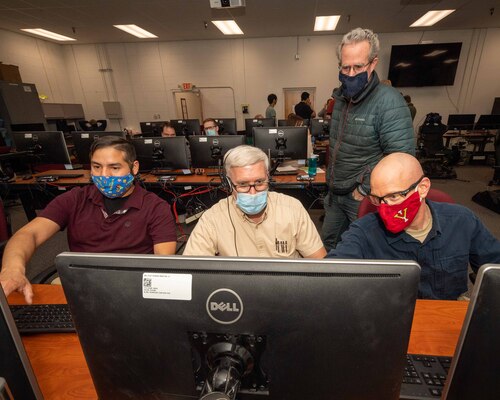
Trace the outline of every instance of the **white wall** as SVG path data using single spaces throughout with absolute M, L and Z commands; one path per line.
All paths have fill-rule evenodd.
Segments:
M 177 119 L 172 92 L 183 82 L 190 82 L 199 87 L 224 87 L 233 89 L 239 130 L 244 128 L 243 119 L 265 111 L 267 94 L 273 92 L 278 95 L 277 116 L 284 119 L 283 87 L 316 87 L 317 110 L 338 83 L 338 73 L 335 49 L 341 39 L 341 35 L 247 39 L 230 39 L 207 41 L 129 43 L 94 45 L 58 45 L 18 34 L 0 31 L 0 61 L 19 65 L 23 81 L 35 83 L 40 93 L 48 94 L 50 102 L 75 102 L 83 104 L 86 118 L 105 119 L 102 101 L 120 101 L 124 119 L 110 123 L 110 129 L 128 127 L 139 128 L 139 122 L 153 120 L 153 114 L 159 114 L 162 120 Z M 416 44 L 423 40 L 438 42 L 462 42 L 463 46 L 454 86 L 415 88 L 402 88 L 402 93 L 411 95 L 417 110 L 415 126 L 419 125 L 428 112 L 440 112 L 445 122 L 449 113 L 490 113 L 494 97 L 500 97 L 500 29 L 406 32 L 380 35 L 381 48 L 377 70 L 382 79 L 387 77 L 391 48 L 392 44 Z M 204 96 L 208 106 L 215 110 L 216 90 L 206 89 Z M 250 104 L 250 114 L 242 115 L 240 106 L 243 102 Z M 233 107 L 228 99 L 224 99 L 224 104 L 219 107 Z M 229 115 L 214 115 L 214 117 L 230 117 L 236 112 L 231 109 Z M 299 60 L 295 60 L 295 54 L 301 55 Z

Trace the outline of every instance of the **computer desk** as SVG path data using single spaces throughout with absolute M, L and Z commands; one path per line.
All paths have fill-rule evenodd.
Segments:
M 84 186 L 90 183 L 90 170 L 49 170 L 38 174 L 33 174 L 32 178 L 24 180 L 22 176 L 17 176 L 14 181 L 9 183 L 9 190 L 19 196 L 28 220 L 33 220 L 36 216 L 36 210 L 41 208 L 52 198 L 59 194 L 64 193 L 65 189 L 75 186 Z M 296 175 L 281 175 L 272 177 L 275 183 L 274 188 L 278 191 L 284 191 L 301 190 L 309 187 L 314 188 L 320 191 L 326 191 L 326 186 L 325 173 L 318 173 L 313 181 L 297 181 Z M 188 190 L 195 187 L 208 186 L 218 187 L 220 184 L 220 180 L 219 176 L 212 176 L 192 174 L 193 175 L 177 175 L 175 180 L 165 184 L 166 187 L 181 188 Z M 142 181 L 148 190 L 157 191 L 162 191 L 163 184 L 158 183 L 158 177 L 150 174 L 141 174 Z M 44 183 L 36 182 L 36 177 L 40 175 L 62 175 L 65 174 L 83 173 L 83 176 L 79 178 L 63 178 L 56 181 Z M 216 169 L 206 169 L 205 172 L 216 172 Z M 51 196 L 44 196 L 44 192 L 50 192 Z
M 447 131 L 443 136 L 446 140 L 445 147 L 449 148 L 449 145 L 452 138 L 460 138 L 464 139 L 474 145 L 473 154 L 480 154 L 484 153 L 485 145 L 498 134 L 496 130 L 468 131 L 451 130 L 453 131 Z
M 62 334 L 43 334 L 23 336 L 23 340 L 27 353 L 44 396 L 46 400 L 61 399 L 96 399 L 97 397 L 92 381 L 77 335 L 69 333 Z M 449 356 L 453 355 L 469 302 L 458 301 L 417 300 L 409 344 L 408 352 Z M 66 303 L 61 285 L 34 285 L 34 303 Z M 24 304 L 23 297 L 18 293 L 12 293 L 8 299 L 10 304 Z

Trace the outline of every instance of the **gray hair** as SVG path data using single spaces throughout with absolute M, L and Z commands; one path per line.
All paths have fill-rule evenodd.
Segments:
M 349 44 L 359 43 L 367 40 L 370 46 L 370 51 L 368 60 L 371 62 L 377 56 L 380 49 L 380 45 L 378 37 L 379 36 L 372 31 L 373 30 L 360 28 L 359 27 L 352 30 L 343 36 L 342 40 L 337 49 L 337 56 L 340 63 L 342 63 L 341 55 L 341 51 L 344 45 Z
M 224 158 L 224 167 L 226 175 L 229 175 L 231 168 L 238 167 L 243 167 L 255 164 L 262 161 L 265 165 L 267 171 L 269 168 L 269 160 L 266 154 L 260 149 L 252 146 L 246 145 L 241 145 L 232 149 L 227 152 Z

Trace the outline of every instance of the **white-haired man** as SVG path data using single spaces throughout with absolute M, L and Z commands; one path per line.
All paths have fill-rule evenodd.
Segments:
M 301 257 L 310 258 L 324 258 L 326 252 L 319 235 L 308 213 L 297 199 L 283 194 L 269 191 L 269 159 L 263 151 L 251 146 L 243 145 L 230 150 L 226 155 L 224 162 L 225 173 L 232 191 L 231 195 L 220 201 L 204 213 L 191 234 L 183 255 L 207 255 L 291 258 Z

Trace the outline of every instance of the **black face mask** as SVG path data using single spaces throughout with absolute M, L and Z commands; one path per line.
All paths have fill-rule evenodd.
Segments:
M 339 73 L 339 80 L 342 84 L 341 91 L 342 89 L 342 93 L 346 98 L 351 99 L 358 95 L 368 83 L 368 72 L 364 71 L 354 76 L 349 76 L 340 72 Z

